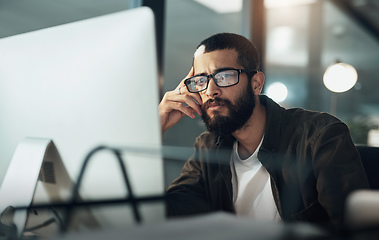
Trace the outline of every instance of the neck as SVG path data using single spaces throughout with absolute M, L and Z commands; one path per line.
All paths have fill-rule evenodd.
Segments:
M 256 105 L 254 109 L 253 113 L 249 119 L 243 127 L 232 134 L 237 139 L 238 143 L 238 153 L 241 159 L 245 159 L 252 155 L 259 145 L 263 136 L 265 131 L 266 121 L 266 108 L 257 101 L 256 100 Z

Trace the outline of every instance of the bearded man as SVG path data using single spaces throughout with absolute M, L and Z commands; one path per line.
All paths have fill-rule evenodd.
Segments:
M 193 66 L 185 79 L 181 81 L 176 89 L 165 94 L 159 106 L 162 134 L 185 116 L 196 118 L 195 114 L 201 115 L 208 130 L 196 139 L 194 155 L 185 163 L 180 177 L 173 181 L 166 193 L 168 216 L 180 216 L 219 211 L 229 212 L 259 221 L 309 222 L 334 229 L 342 225 L 345 199 L 353 190 L 370 188 L 358 152 L 353 143 L 347 126 L 335 117 L 325 113 L 304 110 L 299 108 L 285 109 L 266 96 L 260 95 L 265 77 L 259 70 L 260 64 L 257 49 L 249 40 L 237 34 L 221 33 L 212 36 L 201 42 L 194 54 Z

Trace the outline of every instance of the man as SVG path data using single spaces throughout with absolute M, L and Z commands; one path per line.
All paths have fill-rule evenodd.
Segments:
M 341 226 L 343 220 L 344 202 L 350 191 L 369 187 L 358 153 L 351 139 L 347 126 L 339 120 L 329 114 L 309 111 L 298 108 L 288 110 L 281 107 L 266 96 L 260 95 L 264 81 L 264 74 L 258 71 L 260 65 L 257 51 L 254 45 L 245 38 L 236 34 L 222 33 L 207 38 L 199 46 L 194 54 L 193 67 L 187 76 L 174 91 L 167 92 L 159 105 L 159 109 L 163 133 L 185 116 L 195 118 L 195 113 L 202 116 L 208 130 L 196 139 L 194 156 L 185 163 L 180 177 L 173 182 L 167 191 L 167 208 L 169 216 L 189 215 L 222 210 L 261 221 L 306 221 L 330 227 Z

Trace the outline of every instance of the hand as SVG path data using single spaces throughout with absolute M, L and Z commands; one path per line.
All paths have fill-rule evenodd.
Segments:
M 189 93 L 183 81 L 188 78 L 193 76 L 193 66 L 190 71 L 187 75 L 179 84 L 175 90 L 166 92 L 162 100 L 159 105 L 159 113 L 161 124 L 162 136 L 165 131 L 175 125 L 186 115 L 193 119 L 196 117 L 195 112 L 199 115 L 202 114 L 200 105 L 202 105 L 202 100 L 199 93 Z

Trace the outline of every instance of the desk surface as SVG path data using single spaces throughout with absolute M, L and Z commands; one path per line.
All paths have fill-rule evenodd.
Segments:
M 143 240 L 147 239 L 164 240 L 176 239 L 185 240 L 197 240 L 201 239 L 216 240 L 244 240 L 249 239 L 262 240 L 289 239 L 293 240 L 298 239 L 316 239 L 325 237 L 328 235 L 320 229 L 312 225 L 306 224 L 293 224 L 273 223 L 257 222 L 225 213 L 214 213 L 211 214 L 193 217 L 177 219 L 171 219 L 167 221 L 154 224 L 148 224 L 137 226 L 130 226 L 122 229 L 102 230 L 98 230 L 89 232 L 69 233 L 53 238 L 57 240 L 69 239 L 72 240 L 82 240 L 89 239 L 93 240 L 116 239 L 124 239 Z

